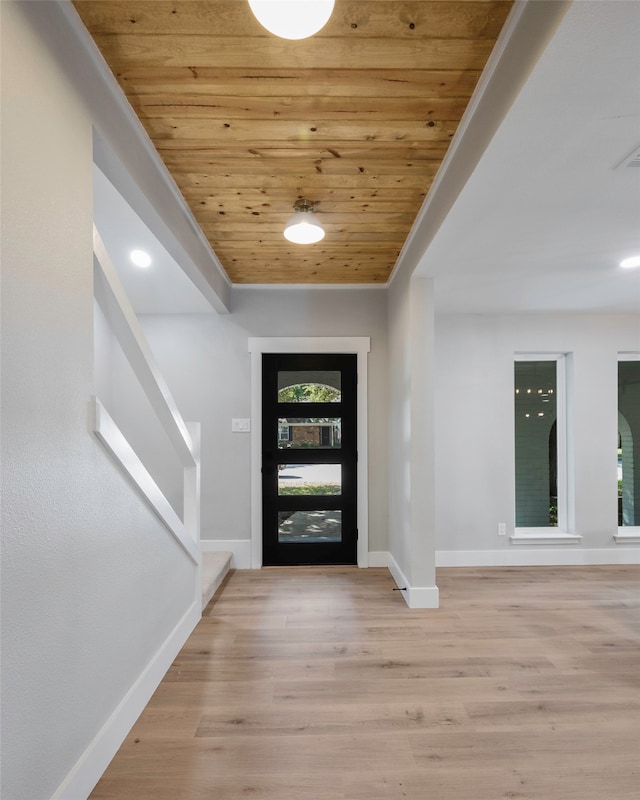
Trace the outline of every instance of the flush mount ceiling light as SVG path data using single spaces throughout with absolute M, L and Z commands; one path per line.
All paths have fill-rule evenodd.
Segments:
M 625 259 L 620 262 L 620 267 L 625 268 L 631 268 L 640 267 L 640 255 L 638 256 L 633 256 Z
M 288 221 L 284 231 L 284 235 L 287 240 L 297 244 L 309 244 L 318 242 L 324 237 L 325 232 L 322 226 L 314 214 L 312 204 L 303 199 L 298 201 L 294 205 L 295 214 Z
M 248 0 L 251 9 L 255 17 L 265 29 L 279 37 L 294 40 L 304 39 L 318 32 L 328 21 L 333 10 L 335 0 Z
M 139 267 L 144 268 L 150 266 L 151 262 L 151 258 L 147 252 L 140 250 L 133 250 L 130 254 L 130 258 L 133 264 Z

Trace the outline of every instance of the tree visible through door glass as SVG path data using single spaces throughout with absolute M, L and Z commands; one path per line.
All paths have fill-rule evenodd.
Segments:
M 341 402 L 341 371 L 323 371 L 317 370 L 297 371 L 279 371 L 277 379 L 278 393 L 278 403 L 318 403 Z

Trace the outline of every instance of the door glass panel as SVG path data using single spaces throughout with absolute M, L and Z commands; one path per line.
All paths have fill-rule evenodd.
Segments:
M 305 496 L 320 495 L 324 496 L 331 495 L 340 495 L 342 491 L 342 464 L 298 464 L 294 465 L 278 464 L 278 495 L 301 495 Z
M 341 418 L 303 418 L 278 418 L 278 449 L 336 449 L 341 447 Z
M 295 371 L 278 371 L 278 402 L 297 403 L 322 402 L 341 402 L 341 371 L 313 370 L 303 371 L 297 370 Z
M 312 511 L 278 511 L 278 541 L 282 543 L 321 542 L 340 542 L 342 538 L 342 510 L 316 510 Z

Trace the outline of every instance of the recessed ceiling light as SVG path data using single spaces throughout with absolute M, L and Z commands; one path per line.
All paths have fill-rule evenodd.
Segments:
M 629 268 L 640 267 L 640 255 L 636 256 L 628 257 L 620 262 L 620 267 L 625 268 Z
M 140 250 L 133 250 L 130 254 L 130 258 L 133 264 L 139 267 L 144 268 L 150 266 L 151 262 L 151 258 L 147 252 Z

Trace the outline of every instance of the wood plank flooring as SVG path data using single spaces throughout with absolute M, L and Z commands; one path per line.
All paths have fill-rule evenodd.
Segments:
M 439 569 L 440 610 L 408 610 L 387 569 L 291 568 L 232 572 L 205 611 L 204 616 L 91 796 L 92 800 L 480 800 L 620 800 L 640 797 L 640 572 L 636 566 L 464 569 Z

